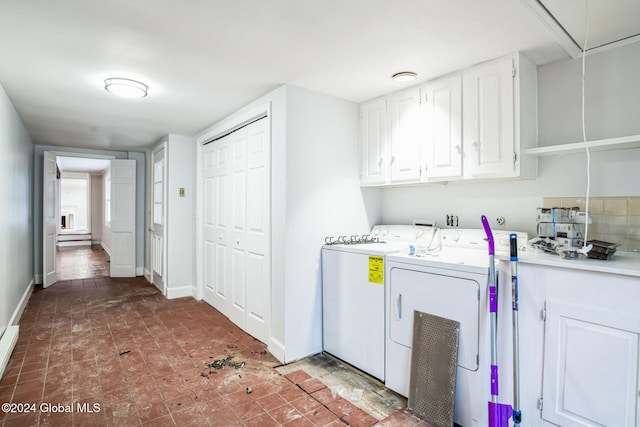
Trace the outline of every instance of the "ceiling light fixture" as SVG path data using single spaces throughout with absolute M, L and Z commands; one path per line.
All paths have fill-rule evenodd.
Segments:
M 128 98 L 141 98 L 147 96 L 148 86 L 140 82 L 134 80 L 123 78 L 109 78 L 104 81 L 105 85 L 105 90 L 117 96 Z
M 404 82 L 411 81 L 417 79 L 417 74 L 414 72 L 404 71 L 406 72 L 399 72 L 392 75 L 391 78 L 395 81 Z

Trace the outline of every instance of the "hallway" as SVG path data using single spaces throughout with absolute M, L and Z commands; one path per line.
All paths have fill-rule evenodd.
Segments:
M 37 286 L 20 321 L 20 337 L 0 385 L 0 402 L 27 403 L 34 406 L 21 413 L 0 413 L 0 426 L 254 426 L 360 426 L 403 426 L 428 425 L 405 410 L 398 411 L 381 421 L 339 396 L 333 395 L 321 381 L 299 369 L 282 376 L 276 369 L 279 362 L 268 353 L 264 345 L 243 332 L 208 304 L 191 298 L 168 300 L 143 278 L 127 279 L 91 278 L 60 282 L 45 290 Z
M 110 277 L 109 261 L 110 259 L 108 253 L 98 244 L 94 244 L 89 246 L 67 246 L 57 247 L 56 252 L 56 275 L 59 281 L 90 278 L 105 277 Z

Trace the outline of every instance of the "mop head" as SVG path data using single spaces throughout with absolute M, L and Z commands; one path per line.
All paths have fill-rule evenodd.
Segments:
M 513 412 L 511 405 L 491 402 L 488 402 L 489 422 L 489 427 L 508 427 Z

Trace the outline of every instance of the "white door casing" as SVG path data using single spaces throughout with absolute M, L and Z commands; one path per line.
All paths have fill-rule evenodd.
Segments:
M 111 240 L 111 250 L 110 277 L 135 277 L 136 268 L 135 231 L 136 164 L 135 160 L 111 160 L 111 222 L 110 226 Z
M 165 183 L 166 179 L 166 171 L 165 148 L 164 145 L 152 152 L 152 227 L 150 228 L 151 236 L 151 282 L 166 296 L 165 279 L 165 230 L 165 213 L 166 187 Z
M 56 272 L 56 243 L 58 216 L 58 185 L 57 174 L 56 155 L 50 152 L 44 151 L 43 190 L 43 287 L 45 288 L 53 284 L 57 281 Z

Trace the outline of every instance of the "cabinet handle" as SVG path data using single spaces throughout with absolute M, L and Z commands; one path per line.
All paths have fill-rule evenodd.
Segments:
M 395 161 L 395 156 L 392 156 L 391 159 L 391 163 L 394 163 Z
M 395 296 L 396 314 L 396 321 L 400 321 L 402 319 L 401 312 L 401 293 L 397 292 L 396 292 L 394 296 Z
M 455 149 L 458 153 L 459 154 L 461 153 L 461 149 L 460 145 L 457 145 L 454 147 Z
M 479 141 L 475 141 L 472 143 L 473 147 L 474 147 L 478 148 L 480 144 Z

